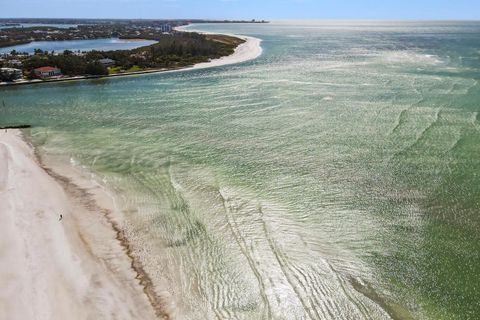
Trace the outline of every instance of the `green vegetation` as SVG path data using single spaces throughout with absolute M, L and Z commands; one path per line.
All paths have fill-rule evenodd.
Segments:
M 135 72 L 140 71 L 143 69 L 139 67 L 140 66 L 135 65 L 133 66 L 127 70 L 125 71 L 128 72 Z
M 55 55 L 37 51 L 37 54 L 29 56 L 22 60 L 25 73 L 29 75 L 29 78 L 35 78 L 34 69 L 45 66 L 56 66 L 62 70 L 63 74 L 71 76 L 75 76 L 88 74 L 93 75 L 103 75 L 108 74 L 107 69 L 99 63 L 93 60 L 88 60 L 81 56 L 75 55 L 67 49 L 63 54 Z
M 108 69 L 108 74 L 114 74 L 121 73 L 122 71 L 120 67 L 111 67 L 109 68 Z
M 218 36 L 207 36 L 196 33 L 176 33 L 172 34 L 164 34 L 145 39 L 154 40 L 158 42 L 152 45 L 131 50 L 105 51 L 106 52 L 94 51 L 89 52 L 85 55 L 87 60 L 97 60 L 105 58 L 109 58 L 115 60 L 115 66 L 120 69 L 111 68 L 110 73 L 115 72 L 112 70 L 124 70 L 128 71 L 135 66 L 134 71 L 139 71 L 143 69 L 148 69 L 171 68 L 182 67 L 232 54 L 234 50 L 243 40 L 234 37 Z
M 22 57 L 23 71 L 31 78 L 35 77 L 34 69 L 45 66 L 54 66 L 60 68 L 63 74 L 68 76 L 91 75 L 103 75 L 157 69 L 173 69 L 187 66 L 232 54 L 234 50 L 243 40 L 237 38 L 225 36 L 202 35 L 197 33 L 187 33 L 179 32 L 171 34 L 158 34 L 145 38 L 157 41 L 156 44 L 131 50 L 103 51 L 93 51 L 82 53 L 66 50 L 61 54 L 55 54 L 36 49 L 35 54 Z M 107 68 L 101 59 L 112 59 L 114 63 Z
M 137 65 L 133 65 L 133 66 L 127 69 L 123 69 L 120 67 L 109 67 L 108 70 L 108 74 L 113 74 L 126 73 L 137 72 L 145 70 L 145 69 Z

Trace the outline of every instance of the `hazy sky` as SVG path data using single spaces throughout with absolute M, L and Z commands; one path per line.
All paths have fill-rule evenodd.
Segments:
M 35 17 L 114 18 L 175 18 L 250 19 L 254 18 L 263 19 L 398 19 L 480 19 L 480 0 L 13 0 L 0 0 L 0 17 Z

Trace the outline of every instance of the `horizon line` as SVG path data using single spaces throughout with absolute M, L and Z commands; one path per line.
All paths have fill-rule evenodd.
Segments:
M 100 17 L 91 18 L 81 17 L 9 17 L 0 17 L 0 19 L 41 19 L 60 20 L 64 19 L 79 20 L 143 20 L 147 21 L 162 20 L 169 21 L 167 20 L 175 21 L 182 20 L 219 21 L 219 22 L 226 21 L 255 21 L 259 22 L 264 21 L 390 21 L 406 22 L 436 21 L 442 22 L 457 21 L 480 22 L 480 18 L 476 19 L 454 18 L 122 18 Z

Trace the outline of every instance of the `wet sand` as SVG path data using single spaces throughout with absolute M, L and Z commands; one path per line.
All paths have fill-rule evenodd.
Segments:
M 37 160 L 33 148 L 24 141 L 19 130 L 0 131 L 0 319 L 153 319 L 164 315 L 150 294 L 145 278 L 135 264 L 118 232 L 113 226 L 114 221 L 111 214 L 115 207 L 112 199 L 91 181 L 73 181 L 56 173 L 55 179 Z

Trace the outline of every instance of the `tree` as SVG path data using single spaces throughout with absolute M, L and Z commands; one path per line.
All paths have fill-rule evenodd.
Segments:
M 85 73 L 91 75 L 108 75 L 108 69 L 100 63 L 98 62 L 91 62 L 87 64 L 85 69 Z
M 22 73 L 21 71 L 17 69 L 13 69 L 7 68 L 8 69 L 4 69 L 0 70 L 0 81 L 11 81 L 15 80 L 23 78 L 22 77 Z

